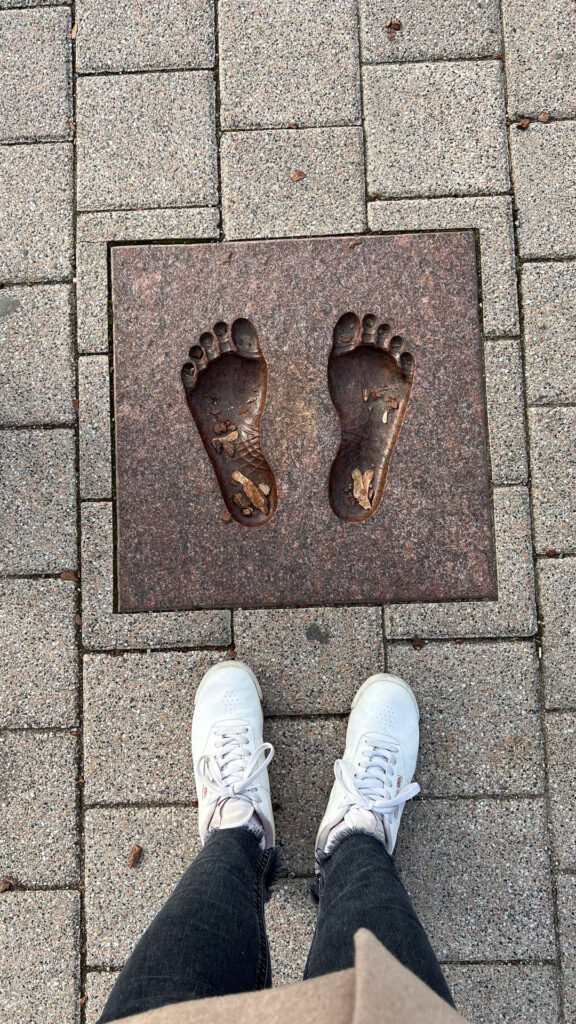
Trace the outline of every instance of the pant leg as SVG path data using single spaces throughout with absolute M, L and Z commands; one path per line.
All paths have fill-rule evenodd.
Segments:
M 256 836 L 245 828 L 219 830 L 211 836 L 203 849 L 185 873 L 167 902 L 144 934 L 118 978 L 100 1018 L 100 1024 L 180 1001 L 260 989 L 271 985 L 270 959 L 264 919 L 264 904 L 276 861 L 276 850 L 262 851 Z
M 305 979 L 352 967 L 354 963 L 353 936 L 359 928 L 367 928 L 402 963 L 452 1006 L 453 1001 L 442 971 L 423 928 L 413 908 L 407 893 L 399 878 L 392 858 L 378 840 L 366 833 L 353 832 L 344 838 L 322 864 L 319 881 L 319 908 L 316 928 L 305 971 Z

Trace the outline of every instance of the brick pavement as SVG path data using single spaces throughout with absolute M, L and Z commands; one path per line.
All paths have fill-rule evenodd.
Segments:
M 407 808 L 398 857 L 408 887 L 437 947 L 461 1008 L 474 1024 L 572 1024 L 576 1019 L 575 673 L 576 653 L 576 371 L 574 333 L 576 302 L 576 18 L 571 0 L 414 0 L 386 8 L 375 0 L 294 3 L 196 0 L 128 0 L 121 7 L 112 0 L 0 0 L 0 449 L 2 460 L 0 575 L 0 873 L 15 876 L 27 889 L 3 894 L 0 903 L 0 1022 L 92 1023 L 131 946 L 197 848 L 187 735 L 194 690 L 202 671 L 231 646 L 254 666 L 264 685 L 269 735 L 279 749 L 271 774 L 288 871 L 268 909 L 277 982 L 294 980 L 302 969 L 315 914 L 307 896 L 315 824 L 330 786 L 331 761 L 340 751 L 350 693 L 375 664 L 405 674 L 422 706 L 421 798 Z M 116 241 L 228 239 L 474 228 L 481 261 L 486 378 L 499 583 L 498 601 L 347 609 L 161 613 L 119 616 L 114 610 L 111 430 L 108 378 L 108 244 Z M 137 870 L 127 868 L 127 853 L 138 840 L 146 850 Z M 517 120 L 551 114 L 521 131 Z M 290 181 L 293 169 L 305 169 L 306 179 Z

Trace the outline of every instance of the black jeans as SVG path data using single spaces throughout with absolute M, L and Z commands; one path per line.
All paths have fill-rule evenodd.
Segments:
M 186 872 L 167 902 L 143 936 L 117 980 L 98 1024 L 181 1001 L 255 990 L 271 986 L 271 965 L 264 919 L 264 905 L 275 874 L 277 855 L 275 850 L 262 851 L 254 834 L 243 828 L 216 831 Z M 440 966 L 395 869 L 393 861 L 380 842 L 368 834 L 354 832 L 346 836 L 320 866 L 318 918 L 304 977 L 311 978 L 354 966 L 353 934 L 361 927 L 369 929 L 390 952 L 449 1003 L 454 1005 Z

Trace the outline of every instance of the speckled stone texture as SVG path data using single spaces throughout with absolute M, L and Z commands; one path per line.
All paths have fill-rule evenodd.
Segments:
M 449 0 L 445 2 L 425 0 L 398 0 L 390 7 L 376 0 L 360 0 L 361 46 L 363 63 L 372 63 L 465 57 L 469 58 L 495 56 L 501 52 L 500 14 L 498 0 Z M 400 21 L 402 28 L 397 31 L 391 30 L 387 22 Z
M 528 483 L 527 439 L 525 429 L 524 382 L 520 344 L 515 340 L 497 340 L 484 343 L 485 380 L 487 396 L 489 439 L 492 483 L 496 486 Z
M 71 277 L 73 246 L 72 201 L 72 145 L 64 143 L 38 146 L 18 145 L 0 147 L 0 283 L 28 283 L 41 280 Z
M 518 239 L 520 254 L 523 258 L 558 257 L 576 256 L 576 210 L 573 198 L 576 187 L 576 165 L 574 158 L 576 143 L 576 123 L 568 121 L 545 124 L 532 123 L 527 130 L 521 131 L 513 126 L 509 129 L 513 177 L 518 213 Z
M 132 71 L 177 68 L 206 68 L 212 66 L 214 59 L 214 13 L 212 0 L 179 0 L 177 5 L 168 0 L 129 0 L 123 3 L 121 18 L 115 0 L 79 0 L 76 9 L 79 27 L 76 41 L 77 69 L 79 73 Z
M 52 1024 L 79 1024 L 80 1018 L 79 996 L 80 974 L 80 905 L 78 892 L 16 892 L 3 895 L 0 900 L 0 932 L 2 939 L 0 946 L 0 1024 L 48 1022 Z
M 365 229 L 365 185 L 362 129 L 353 127 L 281 131 L 269 131 L 223 134 L 221 141 L 222 211 L 225 235 L 228 239 L 357 233 Z M 294 182 L 290 175 L 300 170 L 307 176 Z
M 555 713 L 551 712 L 546 715 L 547 750 L 549 769 L 549 789 L 551 813 L 553 848 L 558 867 L 562 870 L 576 870 L 576 815 L 574 807 L 574 792 L 576 785 L 576 715 L 572 713 Z
M 443 796 L 536 793 L 544 790 L 543 751 L 539 719 L 537 656 L 533 644 L 518 642 L 466 644 L 429 643 L 418 651 L 411 645 L 389 645 L 387 665 L 389 671 L 405 679 L 414 690 L 420 709 L 420 751 L 416 776 L 425 795 Z
M 532 502 L 536 548 L 539 554 L 553 548 L 561 553 L 574 554 L 576 550 L 576 407 L 560 408 L 529 408 L 529 423 L 532 477 Z
M 117 440 L 119 608 L 123 611 L 175 608 L 376 603 L 385 600 L 495 597 L 474 244 L 472 233 L 366 237 L 359 246 L 342 238 L 235 245 L 116 247 L 113 252 L 116 436 Z M 403 336 L 418 365 L 411 402 L 393 458 L 387 489 L 378 513 L 359 527 L 336 518 L 328 502 L 327 479 L 341 433 L 326 383 L 326 365 L 335 321 L 346 309 L 373 311 Z M 254 318 L 270 374 L 262 439 L 279 487 L 279 511 L 265 528 L 248 530 L 220 520 L 225 509 L 216 478 L 186 404 L 179 374 L 192 340 L 217 320 L 232 321 L 241 315 Z M 453 359 L 452 341 L 459 336 L 458 360 Z M 401 545 L 398 541 L 398 523 L 403 524 Z
M 562 966 L 565 1019 L 571 1020 L 576 1018 L 576 878 L 572 875 L 560 875 L 558 879 L 558 905 L 559 927 L 561 958 Z
M 72 582 L 46 580 L 0 580 L 0 727 L 18 728 L 27 727 L 45 728 L 52 726 L 62 727 L 76 725 L 77 718 L 78 657 L 76 647 L 75 615 L 76 611 L 76 585 Z
M 85 989 L 85 993 L 87 997 L 85 1013 L 86 1015 L 86 1024 L 97 1024 L 112 989 L 120 971 L 91 971 L 86 974 Z
M 0 12 L 0 142 L 66 139 L 71 136 L 72 93 L 70 80 L 71 74 L 70 14 L 65 7 L 52 10 L 21 10 Z
M 235 650 L 238 656 L 249 664 L 257 675 L 263 692 L 263 705 L 266 713 L 273 715 L 283 714 L 348 713 L 356 690 L 366 677 L 384 665 L 382 610 L 376 607 L 355 607 L 349 608 L 269 609 L 258 611 L 238 611 L 234 613 Z
M 70 288 L 66 285 L 4 288 L 0 295 L 0 349 L 2 356 L 0 367 L 0 422 L 10 425 L 43 424 L 72 424 L 75 420 L 74 403 L 74 366 L 73 362 Z
M 0 551 L 0 571 L 7 573 L 59 573 L 64 570 L 76 568 L 77 558 L 76 531 L 75 456 L 73 431 L 65 428 L 46 431 L 19 431 L 7 430 L 0 432 L 0 463 L 3 485 L 0 495 L 0 533 L 3 539 Z
M 302 981 L 309 950 L 313 937 L 316 919 L 316 907 L 309 892 L 313 879 L 300 879 L 290 880 L 283 878 L 276 885 L 271 900 L 266 906 L 266 924 L 270 948 L 273 987 Z
M 508 1024 L 512 1021 L 520 1021 L 524 1024 L 559 1024 L 556 970 L 554 966 L 543 964 L 450 964 L 443 967 L 458 1010 L 473 1024 Z
M 541 263 L 537 264 L 525 264 L 522 268 L 522 286 L 525 338 L 525 357 L 527 397 L 530 404 L 569 403 L 576 401 L 576 343 L 573 326 L 576 321 L 576 268 L 574 264 Z
M 76 816 L 76 770 L 78 741 L 74 734 L 61 733 L 17 731 L 0 734 L 0 759 L 3 769 L 0 827 L 0 877 L 11 875 L 24 885 L 71 886 L 79 882 L 78 843 Z
M 307 127 L 361 123 L 361 113 L 358 53 L 357 4 L 351 0 L 337 0 L 330 5 L 329 17 L 323 0 L 309 0 L 304 5 L 297 0 L 286 0 L 275 7 L 273 17 L 267 5 L 253 3 L 248 0 L 223 0 L 219 5 L 218 16 L 222 110 L 221 115 L 223 129 L 286 127 Z
M 78 363 L 79 429 L 79 459 L 80 495 L 83 500 L 90 499 L 94 500 L 110 498 L 112 494 L 111 449 L 111 425 L 109 361 L 107 355 L 80 356 Z
M 506 54 L 506 67 L 508 98 L 508 110 L 511 117 L 538 116 L 543 110 L 555 116 L 573 117 L 576 113 L 576 66 L 574 60 L 574 49 L 576 45 L 576 10 L 570 0 L 538 0 L 537 4 L 529 0 L 502 0 L 502 9 Z
M 79 78 L 77 84 L 77 137 L 78 171 L 77 200 L 79 210 L 130 209 L 136 207 L 170 207 L 211 204 L 217 200 L 217 184 L 214 118 L 214 83 L 211 71 L 194 71 L 121 76 Z
M 368 190 L 372 198 L 389 198 L 405 196 L 463 195 L 478 192 L 493 193 L 509 189 L 508 162 L 504 121 L 504 94 L 502 68 L 499 62 L 482 62 L 414 63 L 363 67 L 363 80 Z
M 537 572 L 539 589 L 540 610 L 543 621 L 542 632 L 542 665 L 547 707 L 573 707 L 576 690 L 576 558 L 539 559 Z
M 555 950 L 552 920 L 552 896 L 549 872 L 545 815 L 542 800 L 510 800 L 502 801 L 419 801 L 405 810 L 396 853 L 402 877 L 438 958 L 445 961 L 532 959 L 553 957 Z

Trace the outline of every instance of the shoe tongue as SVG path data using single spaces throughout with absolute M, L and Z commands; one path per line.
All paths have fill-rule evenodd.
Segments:
M 254 812 L 252 803 L 232 797 L 228 797 L 219 803 L 214 813 L 212 827 L 216 825 L 221 828 L 231 828 L 243 826 L 249 822 Z

